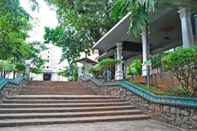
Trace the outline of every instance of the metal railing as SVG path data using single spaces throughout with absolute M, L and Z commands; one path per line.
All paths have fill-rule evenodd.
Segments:
M 14 79 L 10 79 L 2 78 L 1 76 L 0 81 L 0 91 L 4 89 L 8 84 L 15 85 L 19 86 L 25 79 L 25 77 L 19 76 L 21 77 L 17 77 Z
M 162 96 L 156 95 L 144 89 L 143 88 L 128 81 L 120 81 L 110 82 L 104 83 L 94 79 L 89 79 L 97 85 L 100 86 L 116 86 L 124 88 L 130 91 L 134 94 L 141 97 L 150 102 L 165 105 L 178 106 L 180 107 L 193 108 L 197 109 L 197 97 L 185 97 L 167 96 Z

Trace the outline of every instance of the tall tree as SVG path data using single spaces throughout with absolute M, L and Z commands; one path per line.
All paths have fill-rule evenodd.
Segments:
M 27 32 L 32 28 L 29 27 L 31 27 L 29 23 L 30 18 L 26 11 L 21 7 L 19 1 L 17 0 L 1 0 L 0 3 L 0 55 L 0 59 L 7 59 L 11 57 L 14 57 L 22 54 L 23 47 L 27 45 L 26 40 L 27 36 Z
M 86 41 L 88 38 L 87 33 L 82 32 L 78 32 L 75 28 L 71 26 L 68 26 L 64 28 L 60 27 L 54 28 L 56 29 L 45 28 L 45 42 L 48 43 L 56 43 L 54 44 L 62 48 L 63 53 L 62 56 L 62 60 L 66 59 L 68 62 L 70 66 L 74 64 L 76 60 L 76 59 L 80 57 L 80 53 L 83 52 L 89 51 L 87 50 L 91 47 L 86 47 L 89 46 L 84 39 L 86 38 Z
M 102 35 L 112 27 L 115 22 L 111 17 L 111 11 L 112 5 L 114 0 L 77 0 L 73 1 L 67 0 L 46 0 L 49 1 L 47 2 L 56 6 L 57 10 L 58 19 L 60 24 L 59 27 L 58 27 L 54 29 L 46 28 L 45 32 L 45 38 L 46 42 L 50 42 L 55 43 L 63 49 L 63 59 L 67 59 L 71 66 L 80 55 L 81 52 L 89 53 L 90 49 L 91 48 L 93 43 L 99 39 Z
M 91 34 L 92 40 L 91 42 L 98 40 L 104 33 L 112 27 L 112 23 L 114 23 L 114 22 L 111 17 L 111 11 L 112 5 L 114 0 L 73 0 L 75 1 L 67 0 L 45 0 L 57 7 L 57 11 L 58 19 L 61 25 L 65 26 L 69 25 L 73 26 L 79 31 L 84 31 L 90 34 Z
M 26 40 L 28 36 L 28 32 L 31 28 L 31 26 L 30 22 L 31 18 L 27 12 L 20 6 L 20 4 L 19 0 L 1 0 L 0 3 L 0 57 L 1 63 L 0 72 L 5 72 L 4 75 L 7 72 L 13 71 L 14 77 L 15 75 L 15 71 L 19 71 L 20 70 L 24 67 L 25 61 L 25 60 L 32 59 L 38 63 L 40 63 L 39 51 L 35 48 L 33 44 L 28 43 Z
M 146 28 L 149 23 L 150 18 L 149 15 L 152 12 L 154 12 L 156 5 L 156 0 L 116 0 L 113 7 L 112 15 L 114 19 L 118 19 L 125 15 L 125 14 L 130 13 L 130 23 L 129 30 L 133 35 L 137 37 L 139 34 L 146 30 Z

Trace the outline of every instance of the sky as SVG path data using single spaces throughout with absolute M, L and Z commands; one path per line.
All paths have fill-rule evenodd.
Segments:
M 43 39 L 44 31 L 44 27 L 50 27 L 52 28 L 57 26 L 58 24 L 58 22 L 55 9 L 51 7 L 45 2 L 42 0 L 37 0 L 39 4 L 39 8 L 40 7 L 38 12 L 36 11 L 32 11 L 31 9 L 31 5 L 29 0 L 20 0 L 21 6 L 30 14 L 33 19 L 33 27 L 32 31 L 29 32 L 29 36 L 28 41 L 30 42 L 35 41 L 39 41 L 43 42 L 44 38 Z M 91 54 L 90 59 L 94 59 L 98 57 L 98 56 L 97 52 L 96 55 L 92 55 Z M 61 54 L 61 52 L 56 52 L 53 54 Z M 85 56 L 84 52 L 83 54 L 82 52 L 82 56 Z M 54 57 L 56 57 L 55 55 Z
M 29 32 L 29 36 L 28 41 L 43 41 L 44 29 L 45 26 L 50 27 L 56 27 L 58 24 L 58 22 L 54 8 L 50 7 L 47 3 L 42 0 L 38 0 L 39 6 L 39 11 L 32 11 L 31 8 L 31 3 L 30 5 L 29 0 L 20 0 L 21 6 L 30 14 L 33 19 L 32 23 L 33 25 L 32 31 Z
M 39 11 L 32 11 L 30 1 L 28 0 L 20 0 L 20 3 L 23 8 L 28 12 L 33 19 L 31 22 L 33 26 L 32 30 L 29 33 L 29 37 L 27 40 L 30 42 L 34 41 L 38 41 L 43 42 L 44 40 L 43 35 L 44 37 L 44 27 L 50 27 L 52 28 L 57 26 L 58 24 L 58 22 L 55 9 L 50 6 L 43 0 L 37 0 L 37 1 L 39 4 Z M 49 58 L 53 64 L 53 65 L 51 64 L 50 63 L 50 67 L 51 69 L 54 65 L 58 66 L 57 61 L 60 61 L 62 52 L 61 52 L 60 48 L 51 44 L 48 44 L 47 46 L 49 50 L 53 50 L 53 56 Z M 44 59 L 49 55 L 45 52 L 47 51 L 43 51 L 42 53 L 41 51 L 41 57 L 43 57 Z M 67 65 L 67 61 L 65 61 L 60 64 L 66 65 Z M 59 65 L 61 66 L 63 65 Z

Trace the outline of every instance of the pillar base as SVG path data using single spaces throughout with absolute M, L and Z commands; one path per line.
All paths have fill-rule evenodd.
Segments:
M 123 80 L 124 79 L 123 76 L 123 72 L 122 71 L 119 71 L 115 72 L 115 80 Z
M 142 76 L 147 76 L 148 74 L 148 69 L 147 65 L 143 65 L 142 68 Z

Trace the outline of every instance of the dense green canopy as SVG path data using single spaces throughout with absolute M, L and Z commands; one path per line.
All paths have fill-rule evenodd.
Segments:
M 0 3 L 0 55 L 0 59 L 6 59 L 12 57 L 26 57 L 26 55 L 29 50 L 28 49 L 27 50 L 28 46 L 25 40 L 27 37 L 27 31 L 31 29 L 30 27 L 29 20 L 30 18 L 26 11 L 21 7 L 18 0 L 1 0 Z
M 73 1 L 67 0 L 47 0 L 49 4 L 54 4 L 57 9 L 57 13 L 59 22 L 59 26 L 58 27 L 54 29 L 46 28 L 45 33 L 46 31 L 45 38 L 46 42 L 51 42 L 63 48 L 63 59 L 67 59 L 69 63 L 70 64 L 74 63 L 77 58 L 79 57 L 81 52 L 86 52 L 84 53 L 88 54 L 94 42 L 101 38 L 102 35 L 111 28 L 116 21 L 113 21 L 112 17 L 111 16 L 111 10 L 114 0 L 77 0 Z
M 19 72 L 26 70 L 24 68 L 25 60 L 27 60 L 31 59 L 34 61 L 38 61 L 38 59 L 40 59 L 38 55 L 39 53 L 39 49 L 35 48 L 35 42 L 29 43 L 27 41 L 28 35 L 28 31 L 32 30 L 31 29 L 31 25 L 30 22 L 31 18 L 27 12 L 20 6 L 20 4 L 19 0 L 1 0 L 0 3 L 0 52 L 1 68 L 0 72 L 5 76 L 6 72 L 16 71 Z

